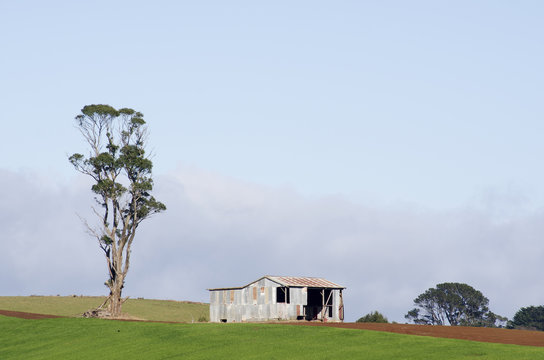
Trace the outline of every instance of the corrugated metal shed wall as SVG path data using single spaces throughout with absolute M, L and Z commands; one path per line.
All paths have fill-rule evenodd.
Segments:
M 210 322 L 217 322 L 223 321 L 232 322 L 252 322 L 276 320 L 295 320 L 303 314 L 304 306 L 307 305 L 307 287 L 293 287 L 289 288 L 290 296 L 290 303 L 277 303 L 277 288 L 282 285 L 265 277 L 242 288 L 220 289 L 210 289 Z M 333 314 L 329 321 L 341 321 L 339 314 L 340 295 L 341 289 L 332 289 Z

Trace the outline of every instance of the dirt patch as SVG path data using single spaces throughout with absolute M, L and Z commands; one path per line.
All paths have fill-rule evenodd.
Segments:
M 527 346 L 544 346 L 544 332 L 538 331 L 516 330 L 493 328 L 485 328 L 454 326 L 438 326 L 422 325 L 400 324 L 359 323 L 312 323 L 296 323 L 297 325 L 322 326 L 326 326 L 351 329 L 357 329 L 390 332 L 404 334 L 458 339 L 485 342 L 522 345 Z
M 34 319 L 32 320 L 39 319 L 58 318 L 62 317 L 55 315 L 39 314 L 23 312 L 16 311 L 0 310 L 0 315 L 1 315 L 20 318 L 25 319 Z

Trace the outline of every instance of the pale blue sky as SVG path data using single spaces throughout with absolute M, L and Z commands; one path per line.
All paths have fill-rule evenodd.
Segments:
M 520 220 L 506 236 L 521 242 L 539 237 L 539 231 L 526 235 L 523 224 L 540 217 L 544 203 L 543 139 L 544 55 L 544 4 L 540 1 L 490 1 L 0 1 L 0 121 L 3 125 L 0 169 L 27 178 L 32 173 L 72 189 L 80 179 L 66 160 L 68 154 L 85 150 L 72 119 L 85 104 L 104 103 L 117 107 L 131 107 L 143 112 L 149 125 L 157 179 L 176 178 L 190 193 L 190 176 L 206 184 L 198 191 L 214 193 L 224 209 L 239 207 L 235 195 L 250 199 L 256 214 L 264 213 L 275 227 L 270 236 L 301 238 L 300 252 L 316 234 L 303 231 L 308 224 L 326 223 L 329 215 L 309 215 L 292 223 L 290 231 L 281 228 L 283 210 L 279 204 L 273 210 L 253 199 L 271 193 L 291 194 L 295 202 L 311 201 L 305 211 L 331 196 L 351 204 L 345 219 L 374 218 L 356 206 L 378 208 L 376 237 L 393 244 L 401 238 L 448 238 L 448 226 L 453 226 L 463 239 L 484 253 L 496 235 L 494 224 L 484 237 L 480 230 L 498 221 Z M 210 276 L 197 286 L 205 287 L 239 285 L 264 275 L 260 272 L 238 281 L 248 268 L 225 273 L 227 285 Z M 334 240 L 340 247 L 355 246 L 354 238 L 371 236 L 366 227 L 352 226 L 353 232 Z M 423 211 L 416 230 L 408 231 L 398 223 L 398 213 Z M 455 280 L 446 276 L 415 285 L 407 300 L 438 282 Z M 450 212 L 462 220 L 460 225 L 435 225 Z M 233 238 L 253 237 L 255 233 L 243 234 L 251 226 L 242 222 Z M 280 274 L 273 267 L 263 271 L 278 275 L 314 275 L 293 267 L 293 273 Z M 346 230 L 341 220 L 330 231 L 330 238 Z M 512 249 L 498 246 L 491 256 L 497 259 Z M 175 210 L 179 198 L 160 199 Z M 451 249 L 459 239 L 450 238 L 443 247 Z M 209 238 L 223 240 L 224 228 Z M 512 270 L 524 262 L 520 252 L 519 263 L 511 259 Z M 202 194 L 191 201 L 202 207 Z M 343 283 L 341 270 L 332 280 Z M 285 211 L 299 215 L 294 204 Z M 510 302 L 502 306 L 510 312 L 513 308 Z M 512 275 L 512 283 L 521 284 L 520 279 Z M 394 276 L 381 284 L 394 284 Z M 26 191 L 14 186 L 9 192 Z M 343 269 L 340 255 L 336 267 Z
M 167 172 L 181 162 L 256 183 L 290 186 L 311 195 L 336 194 L 376 201 L 402 201 L 440 208 L 463 205 L 484 190 L 527 192 L 526 196 L 541 199 L 544 176 L 539 162 L 542 153 L 544 76 L 543 5 L 538 1 L 371 1 L 201 2 L 37 1 L 3 2 L 0 6 L 0 30 L 2 42 L 0 102 L 7 135 L 1 143 L 4 168 L 52 169 L 64 173 L 71 171 L 64 155 L 79 150 L 81 143 L 71 121 L 85 103 L 107 103 L 117 107 L 132 107 L 144 112 L 152 133 L 151 143 L 155 151 L 156 172 Z

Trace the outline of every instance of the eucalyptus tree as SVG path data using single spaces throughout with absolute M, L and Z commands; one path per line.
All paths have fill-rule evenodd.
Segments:
M 129 108 L 116 109 L 108 105 L 87 105 L 82 109 L 80 114 L 75 117 L 76 125 L 88 146 L 88 155 L 76 153 L 68 158 L 75 169 L 93 179 L 92 191 L 99 207 L 93 207 L 93 211 L 98 218 L 98 225 L 90 225 L 89 221 L 83 220 L 89 233 L 96 239 L 105 256 L 108 270 L 108 279 L 105 283 L 111 293 L 102 306 L 108 305 L 109 316 L 120 317 L 123 302 L 122 291 L 129 268 L 132 246 L 139 224 L 154 214 L 166 210 L 165 205 L 155 199 L 151 194 L 153 188 L 152 169 L 153 164 L 145 150 L 148 138 L 148 131 L 142 113 Z

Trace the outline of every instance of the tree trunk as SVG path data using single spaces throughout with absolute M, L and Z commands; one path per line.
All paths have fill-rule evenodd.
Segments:
M 123 285 L 121 279 L 117 278 L 112 285 L 110 289 L 110 294 L 109 311 L 111 317 L 120 317 L 122 313 L 122 289 Z

